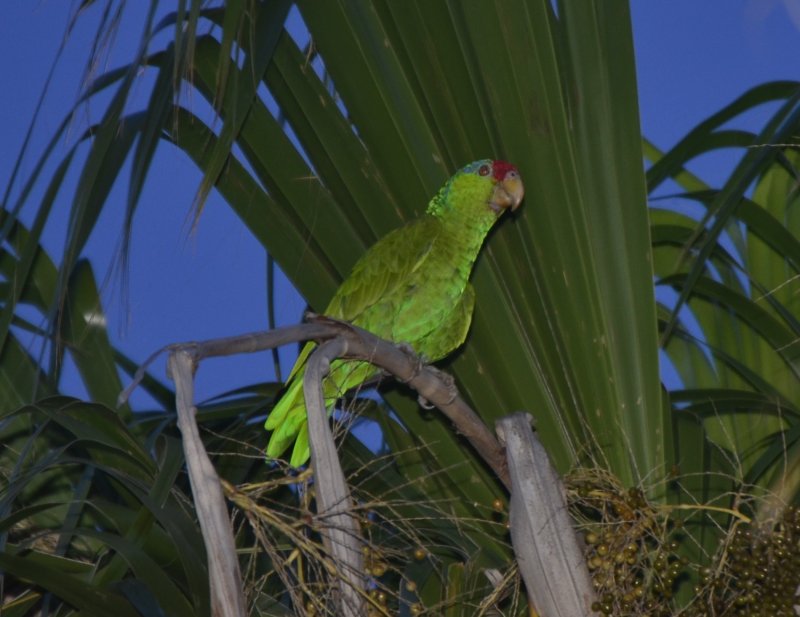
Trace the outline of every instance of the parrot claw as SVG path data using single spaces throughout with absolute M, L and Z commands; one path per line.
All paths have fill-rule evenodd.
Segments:
M 441 380 L 450 391 L 455 391 L 455 380 L 453 376 L 439 369 L 434 366 L 427 367 Z
M 421 395 L 419 395 L 417 399 L 418 403 L 422 408 L 426 410 L 430 410 L 434 408 L 436 406 L 432 404 L 426 399 L 426 398 Z
M 439 380 L 444 384 L 450 396 L 444 404 L 449 405 L 453 403 L 459 395 L 458 390 L 455 385 L 455 380 L 453 376 L 433 366 L 428 365 L 427 369 L 434 373 Z M 420 406 L 427 410 L 436 407 L 420 394 L 418 397 L 418 402 Z

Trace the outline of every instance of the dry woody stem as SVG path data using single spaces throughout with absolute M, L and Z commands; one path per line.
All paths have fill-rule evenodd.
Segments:
M 119 396 L 123 403 L 144 376 L 147 366 L 163 351 L 169 351 L 168 372 L 176 384 L 178 423 L 182 436 L 187 467 L 208 557 L 213 617 L 242 617 L 247 614 L 231 525 L 219 478 L 203 446 L 195 418 L 196 409 L 193 404 L 193 378 L 199 364 L 204 358 L 256 352 L 299 341 L 313 340 L 321 344 L 309 359 L 304 385 L 308 414 L 312 465 L 315 472 L 319 519 L 323 539 L 335 562 L 341 583 L 338 592 L 339 613 L 347 617 L 363 615 L 364 587 L 360 532 L 357 519 L 351 513 L 352 502 L 335 449 L 322 394 L 322 380 L 335 358 L 368 361 L 409 385 L 444 414 L 470 443 L 508 489 L 510 482 L 504 449 L 483 422 L 455 391 L 452 384 L 437 370 L 427 366 L 415 355 L 350 324 L 311 314 L 306 323 L 270 331 L 214 340 L 169 345 L 149 358 L 134 377 L 133 383 Z

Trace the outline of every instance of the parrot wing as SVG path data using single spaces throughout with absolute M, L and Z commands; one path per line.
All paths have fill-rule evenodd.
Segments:
M 462 345 L 466 339 L 471 323 L 475 302 L 475 292 L 472 284 L 467 284 L 462 295 L 457 303 L 440 324 L 416 343 L 415 350 L 422 355 L 426 362 L 436 361 L 443 358 Z
M 403 227 L 396 229 L 373 245 L 356 264 L 348 277 L 339 288 L 324 312 L 327 316 L 347 321 L 366 328 L 379 336 L 388 337 L 391 333 L 391 323 L 360 323 L 359 319 L 368 308 L 401 288 L 405 281 L 424 263 L 441 228 L 441 223 L 434 217 L 426 215 Z M 308 342 L 303 348 L 286 382 L 289 387 L 270 413 L 265 423 L 265 429 L 274 431 L 267 448 L 268 456 L 275 458 L 285 450 L 305 424 L 306 414 L 302 398 L 302 376 L 306 361 L 316 345 Z M 345 387 L 354 387 L 357 383 Z
M 412 273 L 419 269 L 429 255 L 432 246 L 441 229 L 441 223 L 435 217 L 424 216 L 404 226 L 391 232 L 370 248 L 354 267 L 351 273 L 338 289 L 325 312 L 328 316 L 356 323 L 363 312 L 378 301 L 391 295 L 402 286 Z
M 369 249 L 357 262 L 350 274 L 340 286 L 324 312 L 326 316 L 360 325 L 359 318 L 365 310 L 400 287 L 408 277 L 420 267 L 427 257 L 442 224 L 434 217 L 424 216 L 389 233 Z M 288 384 L 304 366 L 316 344 L 310 343 L 304 346 L 287 380 Z M 391 332 L 374 331 L 375 325 L 362 324 L 378 336 L 387 337 Z

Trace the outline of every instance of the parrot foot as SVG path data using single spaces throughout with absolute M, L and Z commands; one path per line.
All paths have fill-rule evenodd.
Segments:
M 415 361 L 415 364 L 411 375 L 404 379 L 397 377 L 398 381 L 407 384 L 420 374 L 426 364 L 424 358 L 418 355 L 410 343 L 400 342 L 395 346 Z
M 453 376 L 433 366 L 427 367 L 432 371 L 445 386 L 448 392 L 449 397 L 445 404 L 449 405 L 455 401 L 459 394 L 455 384 L 455 380 Z
M 449 405 L 458 397 L 458 393 L 453 376 L 431 365 L 429 365 L 424 357 L 417 354 L 412 346 L 407 343 L 401 342 L 396 344 L 397 347 L 416 361 L 412 372 L 410 376 L 404 379 L 397 378 L 403 383 L 408 383 L 420 374 L 423 368 L 425 368 L 434 373 L 437 377 L 445 386 L 450 396 L 445 404 Z M 417 399 L 420 406 L 427 410 L 436 407 L 420 394 Z
M 443 383 L 449 394 L 449 399 L 443 404 L 449 405 L 455 401 L 459 394 L 455 384 L 455 380 L 453 376 L 433 366 L 428 365 L 427 369 L 434 373 L 439 380 Z M 418 403 L 426 410 L 432 409 L 435 405 L 431 404 L 426 398 L 419 394 L 418 399 Z

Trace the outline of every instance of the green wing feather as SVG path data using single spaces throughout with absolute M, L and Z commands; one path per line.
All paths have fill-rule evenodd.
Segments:
M 409 276 L 420 268 L 430 253 L 432 245 L 441 229 L 441 222 L 434 217 L 427 215 L 391 232 L 373 246 L 356 264 L 351 273 L 338 289 L 325 312 L 328 316 L 348 321 L 366 328 L 379 336 L 384 336 L 359 322 L 366 310 L 373 306 L 381 300 L 391 296 L 401 289 Z
M 391 298 L 404 291 L 404 284 L 410 276 L 420 268 L 428 256 L 432 245 L 441 228 L 441 223 L 434 217 L 426 215 L 390 233 L 374 245 L 356 264 L 351 273 L 339 288 L 324 312 L 327 316 L 351 322 L 383 338 L 390 338 L 392 329 Z M 269 415 L 265 423 L 265 429 L 273 431 L 266 450 L 267 457 L 278 458 L 294 440 L 295 445 L 290 462 L 293 467 L 306 463 L 309 455 L 305 405 L 302 387 L 305 364 L 315 345 L 309 342 L 302 350 L 287 380 L 288 388 Z M 330 407 L 342 394 L 374 376 L 377 371 L 367 363 L 347 362 L 333 362 L 329 377 L 323 385 L 326 405 Z M 385 310 L 381 310 L 379 303 L 385 304 Z
M 431 331 L 428 335 L 417 342 L 416 350 L 422 350 L 427 360 L 437 360 L 444 357 L 463 344 L 466 339 L 472 319 L 475 301 L 475 293 L 472 285 L 468 283 L 458 302 L 439 326 Z

